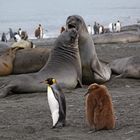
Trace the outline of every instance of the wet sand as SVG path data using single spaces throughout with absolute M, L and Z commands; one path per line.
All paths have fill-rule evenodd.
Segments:
M 64 90 L 66 99 L 67 107 L 67 117 L 66 119 L 67 123 L 65 128 L 59 129 L 51 129 L 52 122 L 48 105 L 47 100 L 46 93 L 20 94 L 16 94 L 5 98 L 0 100 L 0 140 L 92 140 L 140 140 L 140 79 L 115 79 L 113 74 L 111 80 L 105 83 L 109 90 L 112 97 L 115 110 L 116 118 L 116 125 L 115 129 L 111 130 L 104 130 L 89 134 L 89 129 L 85 121 L 85 115 L 84 106 L 85 100 L 84 95 L 87 90 L 87 86 L 80 88 L 72 90 Z M 109 62 L 112 60 L 133 55 L 140 55 L 140 43 L 131 43 L 127 44 L 114 44 L 96 45 L 97 54 L 100 59 Z

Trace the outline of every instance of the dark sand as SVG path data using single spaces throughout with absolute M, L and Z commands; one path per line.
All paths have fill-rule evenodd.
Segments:
M 88 132 L 89 130 L 85 122 L 84 101 L 84 95 L 87 90 L 87 86 L 83 86 L 85 87 L 73 90 L 66 90 L 65 93 L 67 105 L 67 124 L 65 128 L 51 130 L 52 122 L 47 102 L 46 93 L 22 94 L 18 94 L 10 96 L 0 100 L 0 140 L 140 140 L 140 79 L 113 79 L 114 74 L 110 81 L 104 84 L 108 87 L 113 99 L 116 117 L 116 125 L 115 129 L 111 130 L 104 130 L 89 134 Z M 133 43 L 129 44 L 123 44 L 97 45 L 96 48 L 98 56 L 101 59 L 108 62 L 115 59 L 129 56 L 134 55 L 140 55 L 140 43 Z

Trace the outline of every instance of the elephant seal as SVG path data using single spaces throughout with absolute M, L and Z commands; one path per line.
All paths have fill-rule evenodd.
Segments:
M 45 64 L 48 59 L 50 51 L 51 51 L 51 48 L 45 47 L 38 47 L 34 48 L 29 48 L 25 49 L 17 48 L 19 49 L 16 53 L 15 60 L 14 58 L 13 65 L 13 70 L 11 74 L 20 74 L 31 73 L 39 71 Z M 9 48 L 1 48 L 0 51 L 0 56 L 4 55 L 8 50 L 9 52 Z M 12 49 L 14 49 L 13 47 Z
M 41 92 L 45 92 L 46 90 L 46 85 L 40 83 L 40 81 L 41 81 L 49 77 L 53 77 L 57 80 L 61 87 L 66 88 L 75 88 L 79 83 L 81 86 L 81 64 L 79 51 L 78 44 L 78 34 L 76 30 L 75 29 L 72 29 L 65 31 L 60 35 L 58 37 L 54 45 L 54 47 L 51 51 L 47 62 L 45 65 L 39 72 L 35 73 L 25 74 L 15 75 L 11 75 L 7 77 L 1 77 L 0 80 L 0 97 L 4 97 L 8 95 L 8 94 L 12 94 L 12 92 L 17 93 L 26 93 Z
M 109 63 L 109 67 L 110 66 L 113 73 L 119 74 L 119 75 L 115 77 L 118 78 L 122 78 L 120 77 L 124 78 L 128 77 L 129 78 L 140 78 L 140 56 L 133 56 L 129 57 L 117 59 Z
M 16 50 L 17 52 L 18 48 L 9 48 L 6 52 L 1 55 L 0 56 L 0 76 L 5 76 L 11 74 L 13 70 L 13 64 L 16 54 Z
M 106 65 L 100 62 L 97 56 L 93 40 L 92 39 L 91 35 L 89 35 L 86 25 L 82 17 L 78 15 L 71 15 L 73 16 L 69 16 L 66 21 L 66 29 L 69 29 L 74 28 L 78 31 L 79 37 L 78 43 L 79 47 L 80 54 L 82 67 L 82 80 L 84 84 L 90 84 L 94 82 L 98 83 L 102 83 L 107 81 L 109 80 L 111 75 L 111 71 L 109 67 Z
M 33 43 L 30 41 L 21 39 L 20 41 L 13 43 L 11 47 L 13 48 L 17 47 L 22 48 L 33 48 Z
M 14 62 L 14 66 L 12 74 L 20 74 L 31 73 L 39 71 L 45 64 L 48 59 L 50 51 L 52 50 L 46 47 L 35 47 L 37 48 L 32 48 L 22 49 L 18 51 L 17 50 L 16 56 Z
M 97 35 L 95 35 L 92 37 L 95 44 L 104 44 L 119 43 L 124 43 L 139 42 L 140 40 L 140 33 L 135 31 L 125 31 L 125 32 L 109 33 Z

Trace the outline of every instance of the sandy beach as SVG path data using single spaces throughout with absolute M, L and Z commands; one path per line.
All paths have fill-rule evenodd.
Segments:
M 46 93 L 21 94 L 9 96 L 0 100 L 0 140 L 87 140 L 85 139 L 92 140 L 126 140 L 139 140 L 140 136 L 140 79 L 128 79 L 130 78 L 122 79 L 115 79 L 113 74 L 109 82 L 104 83 L 108 88 L 112 97 L 115 110 L 116 118 L 116 125 L 115 129 L 111 130 L 104 130 L 89 134 L 89 129 L 85 121 L 85 100 L 84 95 L 87 90 L 87 84 L 82 88 L 71 90 L 64 90 L 65 95 L 66 99 L 67 107 L 66 127 L 59 129 L 51 129 L 52 123 L 50 112 L 47 101 Z M 140 55 L 140 42 L 135 43 L 131 43 L 123 44 L 122 43 L 116 44 L 99 44 L 95 46 L 99 59 L 109 62 L 112 60 L 133 55 Z
M 104 1 L 96 0 L 72 0 L 68 1 L 64 0 L 59 1 L 55 0 L 26 0 L 22 1 L 16 0 L 12 1 L 4 0 L 0 2 L 0 40 L 4 32 L 8 41 L 7 43 L 0 41 L 0 56 L 9 50 L 11 52 L 9 48 L 15 41 L 13 37 L 10 37 L 10 33 L 14 33 L 19 31 L 19 27 L 23 31 L 27 32 L 29 41 L 32 41 L 35 46 L 39 48 L 32 49 L 34 48 L 20 50 L 16 54 L 14 61 L 12 61 L 13 67 L 12 74 L 17 74 L 25 72 L 32 72 L 35 66 L 40 67 L 35 72 L 41 69 L 48 58 L 48 51 L 54 46 L 54 42 L 60 33 L 60 30 L 62 26 L 66 27 L 66 22 L 69 16 L 76 15 L 80 15 L 84 20 L 87 26 L 94 27 L 95 22 L 104 27 L 105 31 L 103 34 L 99 34 L 93 35 L 96 32 L 92 32 L 92 39 L 93 39 L 98 57 L 100 60 L 108 63 L 118 58 L 122 58 L 132 56 L 140 56 L 140 0 L 118 0 L 114 1 L 110 0 L 102 0 Z M 111 78 L 108 82 L 104 83 L 107 87 L 111 95 L 115 112 L 116 120 L 116 127 L 112 130 L 103 130 L 92 133 L 89 133 L 89 128 L 86 123 L 85 116 L 85 99 L 84 95 L 87 91 L 88 85 L 83 85 L 83 87 L 70 90 L 64 90 L 64 93 L 66 100 L 67 111 L 66 116 L 66 126 L 62 128 L 51 129 L 52 125 L 52 120 L 47 98 L 47 93 L 38 92 L 39 93 L 21 93 L 14 94 L 13 92 L 14 88 L 18 90 L 18 86 L 14 86 L 9 93 L 13 94 L 4 98 L 0 98 L 0 140 L 140 140 L 140 79 L 124 78 L 115 78 L 116 74 L 112 74 Z M 24 81 L 24 76 L 21 81 L 14 77 L 15 81 L 9 78 L 3 80 L 2 75 L 0 78 L 0 94 L 9 91 L 11 85 L 14 85 L 16 80 L 20 85 L 23 81 L 23 89 L 33 88 L 35 92 L 37 84 L 34 87 L 34 80 L 30 88 L 28 84 L 32 78 Z M 35 31 L 38 27 L 40 23 L 43 29 L 43 38 L 37 39 L 35 36 Z M 121 24 L 121 28 L 120 32 L 116 30 L 113 32 L 109 32 L 110 24 L 117 25 L 118 20 Z M 1 63 L 7 67 L 6 63 L 0 60 Z M 75 27 L 75 25 L 70 25 L 71 27 Z M 1 58 L 5 60 L 5 56 Z

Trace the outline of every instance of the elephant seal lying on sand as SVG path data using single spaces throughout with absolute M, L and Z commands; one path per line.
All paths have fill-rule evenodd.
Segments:
M 95 48 L 94 43 L 91 36 L 89 34 L 85 23 L 82 17 L 78 15 L 71 15 L 73 16 L 69 16 L 66 21 L 66 28 L 69 29 L 74 28 L 78 31 L 79 37 L 78 43 L 79 47 L 80 54 L 82 67 L 82 82 L 85 84 L 89 84 L 94 82 L 98 83 L 102 83 L 107 81 L 109 80 L 111 75 L 111 71 L 109 67 L 106 65 L 100 62 L 97 56 Z
M 54 50 L 53 48 L 51 52 L 48 60 L 44 67 L 38 72 L 37 73 L 25 74 L 17 75 L 13 75 L 6 77 L 1 77 L 0 80 L 0 97 L 4 97 L 12 93 L 10 92 L 19 93 L 24 93 L 41 92 L 45 92 L 46 90 L 46 85 L 40 83 L 40 81 L 41 81 L 49 77 L 53 77 L 53 78 L 57 79 L 58 83 L 64 88 L 74 88 L 79 84 L 77 83 L 81 84 L 81 64 L 79 51 L 78 46 L 78 35 L 76 30 L 75 29 L 71 29 L 67 31 L 65 31 L 56 39 Z
M 140 40 L 140 33 L 135 31 L 124 31 L 126 32 L 111 33 L 107 33 L 103 34 L 95 35 L 92 37 L 94 41 L 95 44 L 103 44 L 118 43 L 124 43 L 135 42 L 139 42 Z
M 16 52 L 15 60 L 14 58 L 13 65 L 13 70 L 11 74 L 21 74 L 37 72 L 44 66 L 48 59 L 50 51 L 51 51 L 51 48 L 45 47 L 37 47 L 35 48 L 28 48 L 24 49 L 20 48 L 17 49 L 21 49 Z M 9 50 L 9 48 L 1 48 L 0 51 L 0 56 L 2 56 L 8 52 Z M 14 49 L 13 47 L 12 49 Z
M 22 40 L 24 39 L 21 40 L 18 42 L 13 43 L 11 47 L 13 48 L 17 47 L 22 48 L 34 48 L 34 46 L 32 42 L 27 40 Z
M 120 78 L 118 77 L 123 77 L 136 78 L 140 78 L 140 56 L 132 56 L 130 57 L 123 58 L 117 59 L 115 60 L 110 63 L 109 64 L 110 68 L 111 66 L 112 73 L 113 71 L 115 73 L 120 75 L 116 76 L 116 77 Z
M 45 64 L 47 62 L 51 49 L 50 49 L 46 47 L 38 47 L 34 48 L 22 49 L 17 52 L 16 55 L 14 63 L 14 66 L 12 74 L 20 74 L 31 73 L 39 71 Z

